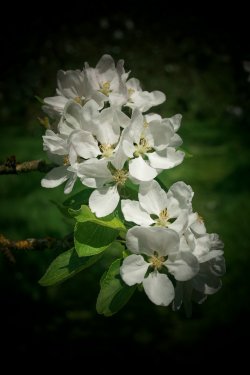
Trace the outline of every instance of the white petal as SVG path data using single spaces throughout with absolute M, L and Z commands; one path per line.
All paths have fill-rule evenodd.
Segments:
M 139 157 L 134 159 L 129 162 L 129 171 L 132 177 L 133 177 L 140 181 L 150 181 L 154 179 L 157 175 L 157 171 L 153 168 L 148 165 L 142 158 L 140 155 Z
M 147 154 L 150 164 L 153 168 L 168 169 L 173 168 L 173 167 L 178 165 L 183 161 L 184 157 L 184 152 L 178 151 L 177 151 L 173 148 L 168 147 L 166 150 L 158 152 L 148 153 Z
M 98 70 L 98 73 L 103 75 L 104 76 L 106 81 L 111 81 L 114 75 L 115 68 L 115 64 L 113 59 L 110 55 L 106 54 L 104 55 L 103 55 L 99 61 L 96 66 L 96 70 Z
M 224 244 L 220 239 L 218 234 L 214 233 L 210 234 L 209 233 L 210 245 L 211 249 L 216 250 L 220 249 L 221 251 L 224 247 Z
M 61 96 L 56 96 L 52 97 L 48 97 L 44 99 L 44 102 L 60 113 L 62 113 L 65 106 L 68 100 L 65 97 Z
M 43 142 L 44 150 L 48 151 L 51 153 L 59 155 L 63 155 L 67 154 L 67 143 L 64 136 L 59 134 L 54 133 L 52 130 L 46 130 L 46 132 L 44 136 L 43 137 Z
M 77 103 L 73 100 L 69 100 L 67 104 L 64 109 L 64 113 L 63 114 L 65 119 L 68 124 L 72 129 L 72 130 L 81 128 L 82 116 L 82 109 L 81 105 Z
M 95 213 L 97 217 L 101 217 L 106 216 L 114 211 L 118 204 L 120 199 L 120 197 L 116 186 L 111 186 L 113 187 L 104 187 L 96 190 L 90 195 L 89 202 L 89 206 L 91 210 L 91 211 Z
M 196 212 L 189 215 L 189 225 L 192 231 L 197 237 L 202 236 L 206 234 L 206 229 L 205 225 L 203 221 L 199 216 L 197 212 Z
M 181 235 L 187 226 L 188 224 L 188 214 L 187 210 L 183 210 L 179 215 L 175 221 L 168 226 L 171 229 L 175 231 L 180 235 Z
M 150 93 L 151 97 L 151 106 L 155 106 L 163 103 L 166 99 L 166 97 L 164 93 L 160 91 L 154 91 Z
M 179 181 L 175 183 L 170 187 L 168 194 L 169 197 L 173 196 L 178 202 L 181 209 L 187 209 L 191 208 L 192 199 L 194 194 L 194 193 L 190 185 L 185 184 L 183 181 Z
M 167 203 L 168 201 L 166 192 L 162 189 L 157 181 L 153 180 L 153 181 L 146 183 L 144 183 L 140 185 L 138 197 L 141 205 L 149 214 L 154 214 L 158 216 L 159 216 L 160 212 L 167 207 Z
M 221 250 L 212 250 L 210 251 L 206 254 L 203 255 L 199 257 L 199 263 L 202 263 L 212 260 L 212 259 L 220 256 L 223 255 L 223 251 Z
M 72 190 L 76 181 L 77 177 L 77 175 L 72 173 L 71 177 L 68 180 L 66 184 L 64 189 L 64 193 L 67 194 L 71 193 Z
M 156 271 L 157 272 L 151 272 L 147 278 L 143 281 L 144 290 L 148 297 L 154 304 L 163 306 L 167 306 L 171 303 L 174 298 L 174 288 L 172 283 L 167 276 Z
M 169 144 L 171 140 L 174 135 L 174 131 L 172 127 L 164 125 L 160 122 L 160 121 L 156 120 L 149 123 L 148 131 L 150 132 L 153 138 L 154 149 L 158 151 L 164 150 Z
M 70 141 L 74 148 L 77 154 L 81 157 L 85 159 L 93 158 L 101 154 L 99 147 L 97 142 L 91 133 L 83 130 L 79 131 L 75 131 L 72 135 L 71 134 Z
M 114 117 L 116 122 L 118 123 L 121 128 L 125 128 L 129 126 L 130 122 L 130 118 L 120 110 L 116 110 L 115 113 Z
M 135 223 L 138 225 L 142 225 L 149 226 L 154 223 L 154 219 L 153 221 L 150 216 L 146 211 L 142 209 L 138 201 L 126 200 L 122 200 L 121 203 L 121 207 L 124 217 L 126 221 L 130 221 Z
M 125 155 L 130 158 L 133 158 L 133 155 L 135 151 L 135 146 L 132 141 L 132 140 L 131 140 L 126 139 L 122 140 L 122 148 L 123 150 Z
M 174 275 L 175 279 L 179 281 L 185 281 L 190 279 L 194 277 L 199 271 L 199 264 L 197 259 L 192 253 L 186 252 L 181 252 L 174 254 L 170 254 L 167 261 L 164 263 L 165 265 L 168 269 L 171 274 Z
M 140 92 L 141 88 L 140 85 L 140 81 L 138 79 L 134 78 L 130 78 L 127 82 L 126 84 L 129 90 L 130 88 L 136 91 L 139 90 Z
M 144 258 L 140 255 L 132 254 L 125 258 L 122 265 L 120 269 L 120 273 L 123 280 L 127 285 L 131 286 L 135 284 L 139 284 L 142 282 L 150 264 L 144 260 Z
M 127 248 L 132 252 L 136 254 L 143 253 L 150 256 L 155 254 L 153 253 L 156 252 L 161 256 L 165 256 L 171 253 L 179 250 L 180 239 L 177 233 L 173 230 L 159 227 L 148 227 L 144 226 L 136 227 L 136 226 L 128 230 L 127 234 L 126 239 Z
M 131 119 L 131 123 L 129 127 L 128 128 L 130 137 L 134 140 L 133 141 L 138 144 L 140 140 L 142 131 L 144 127 L 144 121 L 142 113 L 137 109 L 135 109 L 132 115 Z
M 79 165 L 79 173 L 80 173 L 85 176 L 90 177 L 94 177 L 103 178 L 107 180 L 107 182 L 113 180 L 113 177 L 110 171 L 107 166 L 107 161 L 103 159 L 98 159 L 95 158 L 87 160 Z
M 176 133 L 177 130 L 178 132 L 179 127 L 180 128 L 182 116 L 181 114 L 177 114 L 175 115 L 170 118 L 168 118 L 168 119 L 173 126 Z
M 165 94 L 159 91 L 147 92 L 149 91 L 141 91 L 140 87 L 136 88 L 131 86 L 130 83 L 128 84 L 132 79 L 127 82 L 127 87 L 132 88 L 136 91 L 130 96 L 130 101 L 128 101 L 127 106 L 131 107 L 132 108 L 138 108 L 141 112 L 145 112 L 153 106 L 163 103 L 166 99 Z M 135 78 L 133 82 L 136 82 Z
M 66 166 L 62 166 L 54 168 L 49 172 L 47 173 L 45 177 L 41 180 L 41 185 L 44 187 L 48 188 L 52 188 L 56 187 L 60 185 L 68 179 L 68 175 L 67 168 Z
M 177 134 L 174 134 L 170 140 L 169 145 L 169 147 L 173 147 L 176 148 L 182 145 L 183 142 L 181 137 Z
M 82 108 L 82 119 L 84 120 L 84 124 L 85 123 L 91 122 L 99 116 L 99 110 L 98 112 L 99 106 L 94 100 L 89 100 Z M 85 130 L 89 130 L 90 129 L 84 128 Z
M 212 273 L 211 270 L 209 262 L 201 264 L 200 271 L 196 277 L 192 280 L 193 287 L 200 292 L 206 294 L 213 294 L 219 290 L 221 286 L 221 281 L 218 276 Z
M 124 153 L 123 148 L 121 144 L 118 144 L 113 153 L 111 161 L 113 165 L 116 169 L 122 169 L 125 163 L 128 158 L 126 154 Z
M 83 94 L 82 88 L 83 86 L 84 80 L 84 76 L 82 72 L 78 70 L 71 70 L 67 71 L 59 70 L 57 74 L 57 81 L 58 87 L 61 93 L 65 96 L 69 98 L 73 98 L 76 96 L 82 96 Z
M 156 120 L 161 122 L 162 121 L 162 117 L 158 114 L 152 113 L 148 113 L 150 114 L 146 114 L 145 117 L 146 122 L 149 123 L 152 121 L 155 121 Z
M 207 255 L 210 249 L 210 245 L 209 236 L 210 235 L 206 234 L 198 238 L 196 238 L 193 234 L 194 241 L 194 245 L 195 245 L 192 249 L 193 253 L 197 258 L 200 261 L 201 258 Z M 191 237 L 191 233 L 189 236 L 189 240 Z
M 80 178 L 83 184 L 90 187 L 101 187 L 106 183 L 113 181 L 113 177 L 111 173 L 107 167 L 107 161 L 103 159 L 97 160 L 99 159 L 93 158 L 95 159 L 90 159 L 78 165 L 78 175 Z
M 96 136 L 98 140 L 101 144 L 108 144 L 113 145 L 117 143 L 119 139 L 120 135 L 120 127 L 114 120 L 114 112 L 113 108 L 107 108 L 102 111 L 98 119 L 97 126 Z
M 121 108 L 121 106 L 125 104 L 127 100 L 126 93 L 126 87 L 124 83 L 120 80 L 118 86 L 117 84 L 117 88 L 112 91 L 109 95 L 109 99 L 110 105 L 114 108 Z M 112 85 L 114 81 L 114 79 L 113 78 Z M 113 86 L 114 85 L 110 86 L 113 87 Z

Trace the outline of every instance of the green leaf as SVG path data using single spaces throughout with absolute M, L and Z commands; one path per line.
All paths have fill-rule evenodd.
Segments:
M 131 298 L 137 287 L 137 285 L 131 286 L 126 285 L 121 278 L 120 273 L 120 268 L 122 261 L 121 259 L 118 259 L 112 263 L 108 271 L 102 276 L 101 281 L 101 289 L 98 296 L 97 301 L 96 308 L 98 313 L 106 316 L 110 316 L 114 314 L 120 310 L 128 301 Z
M 82 258 L 78 256 L 78 255 L 74 248 L 64 252 L 54 259 L 43 276 L 39 281 L 39 284 L 43 286 L 50 286 L 64 281 L 69 278 L 74 276 L 75 274 L 92 265 L 96 262 L 101 258 L 102 254 L 99 254 L 95 256 Z
M 82 257 L 94 255 L 102 252 L 108 248 L 111 244 L 117 237 L 119 232 L 116 230 L 108 227 L 102 226 L 89 221 L 84 223 L 80 222 L 76 223 L 74 235 L 74 241 L 76 250 L 79 256 Z
M 91 211 L 88 206 L 81 206 L 80 210 L 75 211 L 71 209 L 69 209 L 70 214 L 75 218 L 77 222 L 75 226 L 74 237 L 75 247 L 77 252 L 79 256 L 88 256 L 97 254 L 102 252 L 108 248 L 113 241 L 117 238 L 118 234 L 122 231 L 124 232 L 126 229 L 124 225 L 118 217 L 113 214 L 102 218 L 97 218 Z
M 128 179 L 125 184 L 121 189 L 120 194 L 123 199 L 126 199 L 137 200 L 138 198 L 139 185 L 137 185 L 133 183 Z
M 77 222 L 82 222 L 80 223 L 89 222 L 95 223 L 102 226 L 114 229 L 121 231 L 127 230 L 126 229 L 123 223 L 118 217 L 113 214 L 111 214 L 105 217 L 99 218 L 98 218 L 93 214 L 88 206 L 84 205 L 77 211 L 70 209 L 69 208 L 69 213 L 74 217 Z
M 80 192 L 71 196 L 63 202 L 63 205 L 69 208 L 76 210 L 80 209 L 81 205 L 86 204 L 88 204 L 90 194 L 92 193 L 94 189 L 89 188 L 85 188 Z

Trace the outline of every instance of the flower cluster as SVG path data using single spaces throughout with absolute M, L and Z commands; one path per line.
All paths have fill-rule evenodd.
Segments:
M 161 172 L 179 165 L 184 160 L 184 152 L 177 149 L 183 142 L 177 133 L 181 122 L 181 115 L 177 114 L 170 118 L 164 118 L 154 113 L 145 113 L 152 107 L 165 102 L 165 95 L 159 91 L 143 91 L 138 80 L 134 78 L 129 78 L 130 72 L 125 72 L 123 59 L 115 64 L 111 56 L 104 54 L 94 69 L 86 63 L 83 70 L 58 71 L 56 96 L 45 98 L 43 109 L 51 119 L 43 139 L 44 150 L 56 165 L 42 180 L 42 187 L 53 188 L 66 182 L 64 192 L 69 194 L 78 178 L 83 185 L 93 189 L 89 198 L 89 207 L 98 219 L 115 212 L 122 212 L 122 220 L 126 227 L 126 254 L 120 268 L 120 275 L 127 286 L 142 284 L 147 295 L 154 304 L 166 306 L 173 302 L 173 309 L 179 309 L 183 301 L 186 307 L 192 299 L 201 303 L 208 294 L 214 294 L 221 286 L 220 278 L 224 271 L 223 245 L 216 234 L 208 234 L 202 219 L 192 208 L 193 190 L 183 182 L 174 183 L 168 190 L 161 187 L 156 179 Z M 138 194 L 138 200 L 125 199 L 127 186 L 134 186 Z

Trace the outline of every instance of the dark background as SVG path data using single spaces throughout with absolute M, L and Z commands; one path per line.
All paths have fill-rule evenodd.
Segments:
M 216 6 L 203 4 L 199 9 L 192 7 L 184 10 L 180 4 L 137 3 L 127 2 L 118 7 L 111 4 L 59 4 L 55 12 L 50 5 L 35 3 L 32 9 L 12 5 L 1 14 L 0 122 L 1 126 L 0 157 L 2 162 L 14 153 L 19 161 L 44 158 L 41 138 L 43 131 L 37 119 L 41 114 L 40 105 L 34 97 L 53 96 L 56 85 L 56 73 L 58 69 L 80 69 L 87 60 L 93 67 L 104 53 L 110 53 L 115 59 L 124 58 L 126 70 L 132 70 L 131 75 L 141 80 L 143 87 L 149 91 L 157 89 L 166 92 L 167 102 L 153 110 L 168 118 L 178 112 L 184 116 L 180 133 L 184 142 L 184 148 L 194 157 L 186 159 L 182 165 L 164 174 L 163 178 L 168 185 L 180 179 L 191 184 L 195 192 L 194 207 L 204 218 L 209 232 L 218 232 L 225 243 L 225 255 L 228 273 L 223 277 L 223 289 L 200 306 L 194 306 L 193 318 L 187 320 L 183 312 L 173 313 L 170 308 L 160 308 L 151 304 L 143 293 L 137 293 L 123 310 L 111 319 L 96 315 L 95 304 L 99 286 L 99 279 L 106 264 L 101 263 L 59 286 L 48 288 L 41 288 L 37 282 L 50 262 L 60 251 L 45 251 L 37 253 L 15 253 L 16 263 L 12 265 L 4 255 L 0 254 L 1 339 L 4 345 L 0 355 L 2 364 L 6 359 L 10 369 L 16 362 L 30 368 L 33 359 L 41 366 L 51 363 L 59 367 L 67 363 L 84 365 L 92 356 L 91 363 L 106 373 L 118 359 L 123 366 L 129 366 L 134 358 L 142 367 L 146 364 L 164 368 L 214 368 L 218 366 L 237 365 L 239 369 L 247 359 L 247 346 L 242 343 L 249 338 L 249 155 L 248 139 L 250 115 L 249 101 L 250 83 L 242 62 L 250 60 L 248 14 L 238 3 L 219 11 Z M 72 223 L 67 222 L 51 201 L 64 202 L 63 189 L 46 190 L 40 187 L 40 173 L 17 176 L 1 176 L 0 193 L 0 232 L 13 239 L 52 236 L 60 238 L 71 230 Z M 77 185 L 75 191 L 79 191 L 81 186 Z

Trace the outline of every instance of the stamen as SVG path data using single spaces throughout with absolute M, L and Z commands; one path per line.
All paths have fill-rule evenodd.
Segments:
M 100 90 L 99 91 L 104 94 L 104 95 L 109 96 L 109 94 L 113 91 L 111 90 L 110 89 L 110 82 L 108 81 L 106 82 L 104 82 L 101 86 Z
M 134 156 L 137 157 L 141 155 L 143 155 L 148 152 L 152 150 L 152 148 L 149 144 L 146 138 L 142 137 L 139 142 L 139 144 L 135 147 L 136 149 L 134 153 Z
M 164 209 L 160 212 L 159 217 L 155 222 L 157 226 L 161 226 L 165 227 L 169 225 L 170 224 L 168 220 L 170 219 L 168 218 L 170 218 L 166 207 L 165 209 Z
M 125 183 L 128 177 L 128 172 L 124 170 L 116 170 L 113 175 L 113 178 L 117 185 L 119 186 L 123 186 Z
M 157 252 L 155 252 L 153 256 L 150 259 L 149 257 L 149 261 L 154 268 L 157 269 L 161 269 L 162 266 L 164 261 L 165 261 L 165 258 L 163 256 L 159 256 Z
M 114 149 L 111 144 L 101 144 L 100 147 L 99 147 L 102 153 L 102 156 L 108 158 L 112 156 Z

